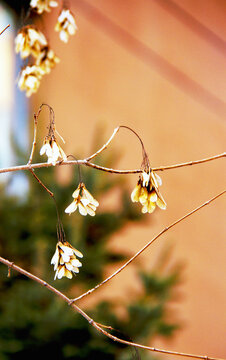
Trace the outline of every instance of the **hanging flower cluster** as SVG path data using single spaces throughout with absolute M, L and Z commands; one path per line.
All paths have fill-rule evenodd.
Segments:
M 162 184 L 161 178 L 156 174 L 149 168 L 148 172 L 144 171 L 142 173 L 135 188 L 134 189 L 131 194 L 131 200 L 134 202 L 140 202 L 142 206 L 142 213 L 151 213 L 155 210 L 156 206 L 156 205 L 163 210 L 166 209 L 166 203 L 163 198 L 159 190 L 159 186 L 163 185 Z
M 42 76 L 49 73 L 51 69 L 59 62 L 59 58 L 54 54 L 53 50 L 50 50 L 46 39 L 43 33 L 40 32 L 37 28 L 32 25 L 27 25 L 21 29 L 15 39 L 15 47 L 16 53 L 20 53 L 21 58 L 24 59 L 31 55 L 35 59 L 35 63 L 32 65 L 28 65 L 23 68 L 19 76 L 18 83 L 19 88 L 23 91 L 26 91 L 26 96 L 29 97 L 38 90 Z
M 26 91 L 26 96 L 29 97 L 35 92 L 37 92 L 38 88 L 39 88 L 41 79 L 43 74 L 43 72 L 38 66 L 34 65 L 30 66 L 27 66 L 22 69 L 20 75 L 18 82 L 19 87 L 22 91 Z
M 57 1 L 49 0 L 31 0 L 30 5 L 30 6 L 33 10 L 39 14 L 42 14 L 44 11 L 49 12 L 50 12 L 51 8 L 53 8 L 58 6 L 58 2 Z
M 55 166 L 58 159 L 61 159 L 65 161 L 67 160 L 67 157 L 63 150 L 58 143 L 54 134 L 54 133 L 47 135 L 44 141 L 44 143 L 40 150 L 40 155 L 46 154 L 48 158 L 48 163 L 53 165 Z
M 77 30 L 77 26 L 75 22 L 75 19 L 73 15 L 69 9 L 63 9 L 58 18 L 58 19 L 57 23 L 55 27 L 55 31 L 59 32 L 59 36 L 62 41 L 66 43 L 68 42 L 69 38 L 70 35 L 74 35 L 75 34 Z
M 161 209 L 166 210 L 166 203 L 161 194 L 159 188 L 162 184 L 161 178 L 151 169 L 147 153 L 146 153 L 143 142 L 136 132 L 127 126 L 119 126 L 114 131 L 107 143 L 93 155 L 86 159 L 87 162 L 105 149 L 118 131 L 120 127 L 126 128 L 133 132 L 139 139 L 142 146 L 143 158 L 139 178 L 137 184 L 131 194 L 131 198 L 132 202 L 139 202 L 142 206 L 142 213 L 151 213 L 155 210 L 157 205 Z M 78 273 L 81 263 L 75 256 L 82 257 L 82 254 L 71 246 L 65 239 L 65 235 L 62 224 L 60 220 L 58 211 L 57 210 L 58 220 L 57 232 L 58 240 L 56 247 L 56 251 L 51 261 L 54 266 L 54 270 L 56 271 L 55 278 L 61 279 L 64 276 L 70 279 L 72 278 L 72 273 Z M 48 158 L 48 163 L 55 166 L 58 160 L 66 161 L 67 157 L 63 150 L 57 142 L 55 134 L 56 133 L 60 136 L 55 127 L 55 115 L 52 107 L 45 103 L 40 106 L 38 114 L 34 116 L 35 120 L 35 126 L 37 126 L 37 120 L 41 110 L 44 105 L 48 107 L 50 116 L 49 120 L 48 133 L 40 150 L 41 155 L 46 154 Z M 65 209 L 65 213 L 70 215 L 78 209 L 79 213 L 84 216 L 95 216 L 97 207 L 99 206 L 99 202 L 93 197 L 87 189 L 84 183 L 80 180 L 78 187 L 75 190 L 72 195 L 73 199 L 72 203 Z M 34 139 L 33 144 L 36 144 L 36 131 L 34 131 Z M 79 176 L 81 180 L 80 167 L 79 169 Z
M 96 209 L 99 205 L 98 201 L 93 198 L 93 197 L 86 188 L 84 184 L 84 183 L 81 182 L 77 188 L 73 193 L 72 196 L 74 199 L 72 203 L 65 209 L 65 213 L 69 213 L 69 215 L 73 212 L 78 208 L 80 214 L 84 216 L 88 214 L 95 217 L 95 213 Z
M 36 59 L 37 58 L 44 47 L 47 46 L 47 41 L 43 33 L 40 32 L 37 28 L 32 25 L 28 25 L 20 29 L 20 30 L 15 39 L 15 49 L 16 53 L 20 53 L 21 58 L 23 59 L 29 56 L 29 55 L 33 55 Z
M 63 242 L 59 241 L 58 242 L 56 246 L 56 250 L 51 260 L 51 264 L 55 265 L 54 266 L 54 271 L 56 271 L 54 280 L 56 278 L 60 279 L 65 276 L 66 277 L 70 279 L 72 278 L 72 273 L 76 274 L 77 273 L 79 272 L 79 267 L 83 266 L 82 265 L 81 263 L 77 258 L 77 257 L 82 258 L 83 254 L 79 251 L 74 248 L 66 241 Z
M 21 58 L 24 59 L 31 55 L 34 59 L 34 64 L 29 64 L 22 69 L 18 78 L 18 86 L 21 90 L 26 92 L 26 96 L 29 97 L 38 90 L 43 75 L 48 74 L 55 66 L 60 61 L 53 51 L 50 47 L 43 33 L 37 29 L 34 25 L 27 25 L 20 29 L 15 39 L 15 49 L 16 53 L 20 53 Z M 59 32 L 60 39 L 64 42 L 68 42 L 69 35 L 74 35 L 78 29 L 73 15 L 69 9 L 64 9 L 60 12 L 55 29 L 55 30 Z M 58 6 L 58 1 L 50 0 L 31 0 L 30 5 L 31 9 L 40 15 L 44 12 L 50 12 L 51 8 L 54 8 Z
M 50 120 L 48 128 L 49 130 L 47 135 L 44 140 L 44 142 L 40 150 L 40 155 L 42 155 L 46 154 L 48 158 L 48 163 L 54 165 L 54 167 L 59 159 L 65 161 L 67 160 L 67 157 L 60 145 L 58 143 L 56 139 L 55 133 L 56 131 L 63 141 L 64 142 L 63 138 L 58 133 L 55 128 L 55 117 L 53 109 L 49 105 L 45 104 L 42 104 L 48 106 L 50 111 Z

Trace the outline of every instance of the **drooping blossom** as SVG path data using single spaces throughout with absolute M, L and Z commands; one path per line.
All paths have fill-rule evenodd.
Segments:
M 49 47 L 47 46 L 43 48 L 39 55 L 39 56 L 36 61 L 36 65 L 46 74 L 50 73 L 51 69 L 54 68 L 57 63 L 59 63 L 60 59 L 56 56 L 53 50 L 49 49 Z
M 65 212 L 70 214 L 75 211 L 76 211 L 77 207 L 80 213 L 80 214 L 85 216 L 88 214 L 95 217 L 95 213 L 96 209 L 99 205 L 98 201 L 93 198 L 93 197 L 86 188 L 84 184 L 85 183 L 80 183 L 77 189 L 73 192 L 72 196 L 74 199 L 72 203 L 65 209 Z
M 55 166 L 58 159 L 63 159 L 65 162 L 67 159 L 67 157 L 63 150 L 57 142 L 54 134 L 52 133 L 51 135 L 47 135 L 44 141 L 44 143 L 40 150 L 40 155 L 46 154 L 48 158 L 48 163 L 53 165 Z
M 29 55 L 33 55 L 36 59 L 40 54 L 40 53 L 43 48 L 43 47 L 47 46 L 47 41 L 43 33 L 41 32 L 32 25 L 28 25 L 22 28 L 21 28 L 15 39 L 15 49 L 16 53 L 20 53 L 21 58 L 23 59 L 29 56 Z
M 79 267 L 83 266 L 82 265 L 81 263 L 77 258 L 77 257 L 82 258 L 83 254 L 70 245 L 67 241 L 61 242 L 59 240 L 56 246 L 56 250 L 51 260 L 51 264 L 55 265 L 54 266 L 54 271 L 56 271 L 54 281 L 56 278 L 60 279 L 65 276 L 66 277 L 70 279 L 72 278 L 74 272 L 74 274 L 75 274 L 79 272 Z
M 45 11 L 50 12 L 51 8 L 57 7 L 58 6 L 58 2 L 57 1 L 49 0 L 31 0 L 30 3 L 30 7 L 34 10 L 39 14 L 41 14 Z
M 161 194 L 158 187 L 162 185 L 161 178 L 150 169 L 147 171 L 143 171 L 139 178 L 138 182 L 131 194 L 131 200 L 134 202 L 140 202 L 142 206 L 142 213 L 151 213 L 156 209 L 156 205 L 160 208 L 164 210 L 166 209 L 166 203 Z
M 63 9 L 60 14 L 58 18 L 57 23 L 55 27 L 55 31 L 59 32 L 60 39 L 64 42 L 67 43 L 70 35 L 74 35 L 76 33 L 77 29 L 77 27 L 74 16 L 73 15 L 69 9 Z
M 22 69 L 19 75 L 18 82 L 18 86 L 22 91 L 26 91 L 26 96 L 29 97 L 34 93 L 36 93 L 40 85 L 40 81 L 44 73 L 38 66 L 34 65 L 30 66 L 27 66 Z

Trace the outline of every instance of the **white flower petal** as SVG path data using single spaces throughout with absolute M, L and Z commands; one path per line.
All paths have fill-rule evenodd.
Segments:
M 147 187 L 150 180 L 150 173 L 146 173 L 144 170 L 142 173 L 143 185 L 143 187 Z
M 71 271 L 73 270 L 73 266 L 70 262 L 66 262 L 65 265 L 68 270 Z
M 65 269 L 63 265 L 58 272 L 57 274 L 57 278 L 60 279 L 64 276 L 65 276 Z
M 45 151 L 49 151 L 47 149 L 49 145 L 50 144 L 45 144 L 41 147 L 40 151 L 40 155 L 44 155 L 43 154 L 47 152 Z
M 56 250 L 51 260 L 51 264 L 57 264 L 58 262 L 59 257 L 59 253 L 58 246 L 57 246 Z
M 75 211 L 76 211 L 77 207 L 77 203 L 75 200 L 65 209 L 65 213 L 69 213 L 70 214 Z
M 62 252 L 61 255 L 61 261 L 63 261 L 59 263 L 63 264 L 66 263 L 70 261 L 70 255 L 68 253 Z
M 67 278 L 71 279 L 73 275 L 72 275 L 71 271 L 70 271 L 65 268 L 65 273 L 64 274 Z
M 81 262 L 77 259 L 73 259 L 72 258 L 71 263 L 74 267 L 81 267 L 82 266 Z
M 157 193 L 155 191 L 151 191 L 151 193 L 150 193 L 148 198 L 149 200 L 149 201 L 153 202 L 153 203 L 157 201 Z
M 86 216 L 87 214 L 87 210 L 83 205 L 82 203 L 78 203 L 78 205 L 79 211 L 81 215 Z
M 60 245 L 60 247 L 64 253 L 70 256 L 73 256 L 73 248 L 66 245 L 62 245 L 64 244 Z
M 61 40 L 62 41 L 66 43 L 68 42 L 69 38 L 69 36 L 67 32 L 63 30 L 61 30 L 59 35 Z
M 77 249 L 73 248 L 73 251 L 75 255 L 81 258 L 83 258 L 83 254 L 79 251 Z
M 79 195 L 80 191 L 80 187 L 79 187 L 73 192 L 72 197 L 76 199 L 77 199 Z

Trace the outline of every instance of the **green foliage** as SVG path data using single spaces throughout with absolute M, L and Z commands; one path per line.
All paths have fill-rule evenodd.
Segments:
M 56 238 L 56 211 L 53 201 L 40 185 L 29 175 L 30 187 L 26 197 L 22 199 L 6 195 L 5 187 L 1 187 L 0 219 L 0 251 L 1 255 L 46 280 L 70 296 L 76 296 L 104 279 L 105 265 L 116 264 L 128 258 L 128 254 L 120 254 L 108 249 L 108 244 L 113 234 L 132 221 L 141 221 L 142 217 L 136 206 L 129 201 L 130 196 L 125 189 L 124 182 L 117 176 L 111 176 L 89 169 L 84 172 L 84 181 L 89 191 L 99 200 L 108 191 L 112 191 L 120 185 L 121 193 L 117 212 L 110 211 L 102 213 L 98 211 L 95 217 L 83 217 L 76 213 L 70 216 L 64 214 L 64 210 L 71 201 L 71 194 L 78 185 L 73 180 L 69 186 L 59 186 L 54 177 L 54 169 L 38 169 L 38 175 L 55 195 L 68 241 L 84 254 L 83 265 L 78 275 L 71 280 L 65 278 L 53 282 L 54 273 L 50 260 L 55 250 Z M 12 270 L 12 276 L 7 278 L 7 267 L 0 265 L 0 360 L 35 359 L 46 358 L 75 360 L 90 359 L 110 359 L 125 360 L 139 357 L 135 350 L 116 343 L 99 334 L 80 316 L 44 288 Z M 125 339 L 145 343 L 155 335 L 170 336 L 178 326 L 170 323 L 166 320 L 167 303 L 178 280 L 178 271 L 174 271 L 166 276 L 161 274 L 140 272 L 138 276 L 142 290 L 128 301 L 120 305 L 125 309 L 125 316 L 120 316 L 117 302 L 101 301 L 87 312 L 98 322 L 111 325 L 115 330 L 111 333 Z M 142 360 L 148 355 L 142 352 Z M 148 353 L 149 359 L 154 357 Z

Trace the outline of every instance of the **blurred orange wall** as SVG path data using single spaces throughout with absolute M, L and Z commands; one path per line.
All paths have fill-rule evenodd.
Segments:
M 80 0 L 71 2 L 71 9 L 74 14 L 80 31 L 64 45 L 53 30 L 59 9 L 47 14 L 45 31 L 53 48 L 62 61 L 43 81 L 39 93 L 34 96 L 34 109 L 42 102 L 48 102 L 55 110 L 58 130 L 66 141 L 66 153 L 89 155 L 92 147 L 92 140 L 97 126 L 104 124 L 103 138 L 107 140 L 116 126 L 124 124 L 136 130 L 144 141 L 152 166 L 167 165 L 208 157 L 225 151 L 226 85 L 226 45 L 222 45 L 226 40 L 226 2 L 218 0 L 178 0 L 174 2 L 191 21 L 187 23 L 182 15 L 177 15 L 162 1 L 146 0 Z M 226 284 L 225 277 L 226 264 L 225 225 L 225 198 L 221 198 L 165 234 L 140 259 L 147 269 L 152 269 L 158 255 L 167 244 L 173 244 L 173 261 L 185 262 L 184 279 L 180 289 L 182 296 L 180 301 L 171 304 L 172 311 L 183 322 L 183 327 L 170 342 L 157 339 L 153 345 L 174 350 L 226 358 L 225 325 Z M 162 192 L 168 204 L 167 212 L 157 210 L 153 215 L 143 215 L 152 218 L 150 225 L 130 226 L 112 240 L 112 244 L 119 249 L 129 249 L 132 255 L 164 227 L 222 190 L 225 185 L 225 158 L 204 164 L 167 171 L 160 174 L 163 180 Z M 122 130 L 114 141 L 114 148 L 120 147 L 123 155 L 118 166 L 122 169 L 139 168 L 141 161 L 141 151 L 136 138 Z M 149 48 L 153 59 L 144 60 L 141 48 L 131 50 L 131 44 L 116 33 L 111 33 L 92 12 L 88 14 L 84 3 L 94 6 L 115 23 Z M 108 286 L 100 291 L 101 296 L 108 296 L 111 289 L 118 298 L 128 293 L 134 282 L 133 265 L 123 272 Z M 130 190 L 135 186 L 138 177 L 131 174 L 128 178 Z M 70 172 L 63 166 L 59 175 L 65 179 Z M 132 283 L 127 283 L 129 275 Z

